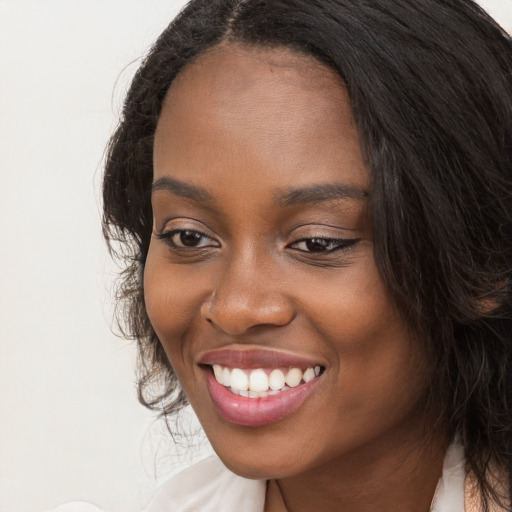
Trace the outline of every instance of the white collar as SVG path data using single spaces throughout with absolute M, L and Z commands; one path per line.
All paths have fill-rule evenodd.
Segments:
M 465 468 L 464 449 L 461 444 L 454 442 L 448 449 L 444 459 L 442 475 L 437 485 L 430 512 L 464 512 L 464 498 Z
M 227 469 L 216 456 L 211 456 L 182 471 L 163 484 L 151 501 L 145 512 L 238 512 L 242 509 L 246 512 L 262 512 L 264 505 L 266 482 L 259 480 L 249 480 L 236 475 Z M 464 462 L 464 448 L 455 441 L 448 449 L 444 459 L 442 475 L 437 485 L 430 512 L 464 512 L 464 483 L 465 479 Z

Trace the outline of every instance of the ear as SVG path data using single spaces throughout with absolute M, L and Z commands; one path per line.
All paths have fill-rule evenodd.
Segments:
M 499 308 L 505 301 L 510 289 L 508 281 L 503 281 L 500 285 L 487 294 L 476 299 L 476 310 L 483 316 L 492 316 Z

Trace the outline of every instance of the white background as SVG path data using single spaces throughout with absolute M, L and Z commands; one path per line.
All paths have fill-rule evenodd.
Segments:
M 183 448 L 174 448 L 162 426 L 153 424 L 153 415 L 137 404 L 134 381 L 135 347 L 115 337 L 110 330 L 112 322 L 111 296 L 113 268 L 101 238 L 99 196 L 103 150 L 115 123 L 126 87 L 137 66 L 138 59 L 183 4 L 183 0 L 0 0 L 0 512 L 41 512 L 67 500 L 88 500 L 112 512 L 139 512 L 158 482 L 185 463 Z M 512 0 L 486 0 L 483 4 L 509 31 L 512 27 Z

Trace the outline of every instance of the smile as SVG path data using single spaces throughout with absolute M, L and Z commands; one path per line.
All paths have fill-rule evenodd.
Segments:
M 266 350 L 224 350 L 211 351 L 199 359 L 199 364 L 203 372 L 211 402 L 219 415 L 228 422 L 249 427 L 259 427 L 276 422 L 297 411 L 309 398 L 321 382 L 325 369 L 323 365 L 294 355 Z
M 223 366 L 214 363 L 213 368 L 214 375 L 218 383 L 226 387 L 231 393 L 248 398 L 262 398 L 275 395 L 309 382 L 321 374 L 321 366 L 310 367 L 304 370 L 296 367 L 288 368 L 267 368 L 251 369 L 231 368 Z

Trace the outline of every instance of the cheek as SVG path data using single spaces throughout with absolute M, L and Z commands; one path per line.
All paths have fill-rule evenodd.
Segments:
M 373 261 L 373 256 L 370 254 L 360 258 L 356 264 L 335 274 L 328 275 L 321 279 L 317 276 L 308 283 L 301 280 L 303 289 L 309 292 L 303 294 L 302 309 L 309 312 L 309 320 L 331 343 L 335 351 L 339 353 L 345 352 L 349 355 L 370 353 L 380 344 L 376 341 L 384 337 L 393 330 L 396 336 L 401 337 L 406 329 L 397 312 Z
M 428 361 L 420 343 L 404 321 L 394 305 L 393 301 L 379 275 L 373 260 L 369 258 L 365 265 L 354 266 L 351 273 L 343 273 L 339 281 L 320 283 L 319 289 L 323 292 L 314 303 L 310 300 L 309 308 L 314 307 L 315 313 L 311 312 L 310 317 L 316 328 L 329 345 L 336 367 L 333 373 L 333 394 L 341 405 L 338 410 L 362 421 L 368 418 L 401 415 L 425 393 L 430 375 Z
M 193 319 L 198 316 L 198 312 L 205 292 L 198 283 L 205 283 L 196 274 L 194 270 L 182 265 L 174 265 L 168 262 L 162 254 L 160 249 L 150 246 L 144 273 L 144 294 L 147 313 L 153 327 L 162 343 L 171 363 L 175 366 L 177 353 L 183 353 L 183 341 L 187 334 L 194 324 Z

